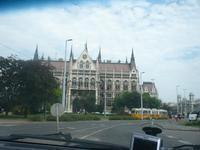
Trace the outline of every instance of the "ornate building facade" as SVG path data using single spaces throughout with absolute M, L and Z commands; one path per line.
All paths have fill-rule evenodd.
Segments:
M 139 82 L 138 71 L 136 67 L 134 54 L 132 49 L 131 59 L 129 63 L 126 59 L 126 63 L 121 63 L 119 60 L 116 64 L 110 61 L 102 61 L 101 56 L 101 49 L 99 52 L 97 59 L 92 59 L 88 53 L 87 44 L 85 44 L 85 48 L 77 59 L 75 59 L 73 53 L 72 48 L 71 50 L 69 59 L 66 63 L 66 72 L 67 70 L 66 78 L 67 82 L 66 83 L 66 108 L 67 112 L 73 112 L 73 100 L 82 92 L 91 92 L 95 94 L 96 101 L 96 105 L 104 103 L 106 99 L 106 106 L 108 111 L 110 111 L 115 97 L 119 95 L 123 91 L 139 91 Z M 60 81 L 61 89 L 62 87 L 63 80 L 64 60 L 58 61 L 49 61 L 54 68 L 53 73 L 56 78 Z
M 143 82 L 142 86 L 143 88 L 143 92 L 146 93 L 150 93 L 148 94 L 152 97 L 158 98 L 158 94 L 157 89 L 154 82 Z

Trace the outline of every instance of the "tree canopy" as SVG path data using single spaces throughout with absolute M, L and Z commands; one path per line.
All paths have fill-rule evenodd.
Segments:
M 21 82 L 19 78 L 20 78 L 20 76 L 22 68 L 22 61 L 18 61 L 13 57 L 15 56 L 12 56 L 7 58 L 1 57 L 0 58 L 0 105 L 4 110 L 6 113 L 7 115 L 9 111 L 11 111 L 14 106 L 13 104 L 15 104 L 20 90 Z
M 141 106 L 141 97 L 140 93 L 136 92 L 123 92 L 117 97 L 116 97 L 114 102 L 112 111 L 115 112 L 119 113 L 123 113 L 125 107 L 129 109 L 130 111 L 133 108 L 140 108 Z M 161 104 L 161 100 L 158 99 L 154 97 L 151 97 L 148 93 L 144 93 L 143 96 L 143 107 L 146 108 L 159 108 Z
M 46 112 L 46 108 L 48 108 L 52 103 L 57 102 L 61 99 L 61 93 L 58 82 L 57 82 L 52 73 L 52 68 L 47 62 L 37 61 L 31 61 L 33 60 L 25 61 L 17 60 L 13 57 L 4 58 L 0 56 L 0 104 L 3 109 L 7 112 L 13 111 L 13 109 L 22 113 L 26 116 L 29 113 L 37 113 L 42 111 Z
M 113 106 L 113 110 L 111 111 L 116 112 L 120 112 L 120 113 L 124 112 L 124 107 L 130 108 L 128 109 L 140 107 L 140 94 L 137 92 L 124 92 L 122 93 L 117 97 L 115 98 Z

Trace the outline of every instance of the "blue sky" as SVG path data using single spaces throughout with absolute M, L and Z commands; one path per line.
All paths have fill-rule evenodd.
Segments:
M 159 1 L 155 0 L 133 0 L 89 1 L 60 1 L 57 3 L 51 0 L 49 4 L 43 3 L 30 5 L 30 1 L 16 1 L 25 3 L 15 4 L 19 7 L 15 9 L 9 5 L 8 0 L 6 4 L 2 5 L 0 0 L 0 55 L 5 57 L 14 54 L 23 59 L 32 58 L 37 43 L 39 46 L 39 55 L 44 54 L 45 57 L 49 56 L 53 59 L 58 58 L 62 58 L 64 53 L 64 40 L 68 38 L 73 38 L 73 48 L 76 59 L 83 49 L 86 40 L 88 44 L 89 53 L 94 60 L 97 56 L 99 47 L 101 46 L 103 59 L 108 60 L 116 61 L 120 60 L 125 62 L 126 56 L 130 61 L 131 50 L 133 47 L 135 53 L 136 61 L 139 70 L 146 72 L 144 75 L 144 80 L 149 80 L 154 79 L 158 88 L 160 98 L 164 101 L 175 101 L 176 95 L 176 85 L 180 85 L 179 93 L 183 93 L 183 89 L 187 89 L 187 93 L 192 92 L 195 94 L 196 98 L 200 97 L 200 71 L 199 67 L 200 63 L 200 2 L 197 0 L 163 0 Z

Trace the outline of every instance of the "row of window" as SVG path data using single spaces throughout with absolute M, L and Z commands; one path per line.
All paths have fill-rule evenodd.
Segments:
M 84 79 L 80 77 L 78 80 L 74 77 L 72 80 L 72 88 L 76 88 L 78 86 L 80 88 L 89 88 L 89 85 L 90 84 L 90 88 L 95 88 L 95 79 L 93 78 L 91 78 L 90 83 L 89 83 L 89 78 L 85 78 L 85 81 L 82 80 Z M 109 80 L 107 81 L 106 86 L 104 80 L 101 80 L 99 85 L 101 90 L 105 90 L 106 87 L 106 90 L 112 90 L 113 88 L 113 81 Z M 115 90 L 120 90 L 121 86 L 121 84 L 119 80 L 116 80 L 114 86 Z M 122 85 L 123 90 L 128 90 L 129 86 L 129 84 L 127 80 L 125 80 Z M 135 90 L 136 86 L 136 84 L 137 83 L 133 82 L 131 84 L 131 89 L 134 90 Z
M 88 61 L 84 62 L 81 60 L 79 64 L 79 68 L 82 69 L 84 68 L 89 69 L 90 67 L 90 62 Z

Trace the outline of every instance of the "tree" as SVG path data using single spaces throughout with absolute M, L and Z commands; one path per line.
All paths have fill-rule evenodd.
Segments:
M 14 107 L 16 103 L 16 97 L 18 96 L 20 87 L 21 86 L 21 82 L 19 79 L 19 75 L 22 68 L 22 61 L 16 60 L 14 56 L 7 57 L 9 58 L 0 57 L 0 104 L 6 113 L 7 116 L 9 111 L 10 112 Z
M 86 91 L 86 92 L 79 93 L 79 96 L 76 97 L 73 102 L 73 111 L 76 112 L 82 111 L 85 110 L 87 112 L 94 112 L 98 110 L 96 109 L 101 109 L 96 105 L 95 104 L 95 96 L 94 92 L 90 92 Z
M 115 112 L 119 113 L 123 113 L 124 112 L 124 108 L 126 107 L 130 109 L 131 110 L 132 108 L 136 108 L 140 107 L 140 94 L 137 92 L 125 92 L 121 93 L 118 97 L 116 97 L 114 102 L 112 111 Z
M 156 109 L 160 108 L 161 102 L 161 100 L 160 100 L 155 97 L 152 97 L 148 94 L 150 93 L 143 93 L 143 106 L 146 108 L 158 108 Z
M 49 63 L 45 63 L 40 61 L 35 61 L 29 60 L 31 61 L 24 61 L 23 64 L 23 68 L 20 75 L 20 80 L 22 81 L 22 85 L 20 89 L 19 101 L 22 107 L 23 112 L 25 117 L 30 113 L 36 113 L 42 111 L 44 112 L 44 116 L 45 118 L 46 110 L 47 106 L 48 106 L 53 103 L 58 101 L 60 98 L 60 91 L 58 90 L 59 86 L 51 71 L 52 67 L 47 64 Z

